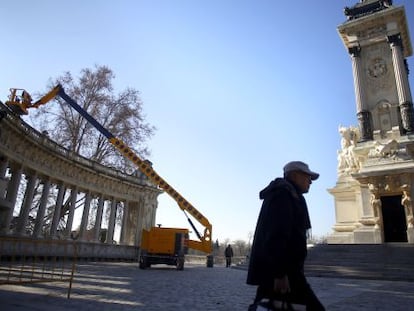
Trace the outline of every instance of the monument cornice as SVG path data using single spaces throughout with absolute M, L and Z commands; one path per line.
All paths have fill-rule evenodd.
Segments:
M 344 44 L 347 49 L 357 46 L 362 46 L 366 44 L 371 44 L 376 41 L 381 42 L 385 42 L 389 36 L 400 34 L 404 49 L 403 50 L 404 57 L 412 56 L 412 47 L 410 41 L 409 32 L 403 5 L 398 7 L 391 7 L 360 18 L 348 21 L 340 25 L 337 29 Z M 394 27 L 392 23 L 397 23 L 399 26 Z

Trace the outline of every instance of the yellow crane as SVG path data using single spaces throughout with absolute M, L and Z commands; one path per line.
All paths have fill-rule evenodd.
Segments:
M 120 139 L 114 136 L 86 111 L 80 106 L 69 96 L 65 92 L 61 85 L 57 85 L 52 90 L 35 102 L 32 102 L 31 96 L 23 89 L 11 88 L 9 99 L 6 104 L 12 112 L 20 116 L 28 114 L 28 110 L 32 108 L 36 108 L 47 103 L 57 97 L 61 98 L 73 108 L 102 134 L 106 137 L 113 146 L 125 157 L 134 163 L 149 179 L 153 183 L 163 190 L 177 202 L 179 208 L 183 211 L 199 240 L 189 240 L 189 229 L 177 228 L 152 227 L 150 230 L 143 230 L 140 251 L 140 268 L 146 268 L 159 263 L 174 265 L 181 271 L 184 266 L 184 256 L 187 252 L 187 248 L 198 250 L 207 254 L 207 267 L 213 267 L 212 246 L 212 225 L 204 215 L 200 212 L 153 169 L 149 161 L 142 160 L 137 154 Z M 200 234 L 187 214 L 188 212 L 194 219 L 204 227 L 204 234 Z

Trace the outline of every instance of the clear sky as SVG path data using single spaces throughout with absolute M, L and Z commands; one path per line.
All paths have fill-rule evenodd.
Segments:
M 254 230 L 261 203 L 257 193 L 277 176 L 281 176 L 283 164 L 292 160 L 303 160 L 322 175 L 307 195 L 314 235 L 322 236 L 330 233 L 335 222 L 334 198 L 326 190 L 335 186 L 337 178 L 337 151 L 340 147 L 339 125 L 357 125 L 351 60 L 337 32 L 337 26 L 346 21 L 342 8 L 356 4 L 358 0 L 299 0 L 295 1 L 263 0 L 135 0 L 126 1 L 90 0 L 52 1 L 8 0 L 0 2 L 1 17 L 0 22 L 1 51 L 0 64 L 0 100 L 5 101 L 10 87 L 24 88 L 31 93 L 45 93 L 48 80 L 68 71 L 77 76 L 82 68 L 92 68 L 95 64 L 109 66 L 116 75 L 114 83 L 117 92 L 131 86 L 141 92 L 147 121 L 158 129 L 149 143 L 154 169 L 210 220 L 213 226 L 213 239 L 247 239 Z M 166 226 L 189 227 L 183 214 L 174 201 L 164 194 L 160 197 L 156 222 Z M 414 34 L 414 2 L 407 0 L 395 0 L 394 5 L 405 5 L 411 35 Z M 414 61 L 412 56 L 407 62 L 414 72 Z M 413 72 L 409 81 L 414 88 Z

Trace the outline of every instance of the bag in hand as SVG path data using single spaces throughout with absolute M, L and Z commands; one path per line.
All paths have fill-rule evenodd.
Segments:
M 262 311 L 276 311 L 280 310 L 291 311 L 303 311 L 307 310 L 305 305 L 292 304 L 288 302 L 284 301 L 274 300 L 263 300 L 256 304 L 256 309 L 252 308 L 249 307 L 249 311 L 251 310 Z

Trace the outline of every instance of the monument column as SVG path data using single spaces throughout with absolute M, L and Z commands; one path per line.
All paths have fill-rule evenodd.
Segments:
M 8 166 L 8 162 L 6 158 L 2 157 L 0 159 L 0 178 L 5 178 L 5 177 L 7 170 Z
M 56 199 L 56 203 L 55 207 L 51 226 L 50 230 L 50 234 L 51 238 L 56 238 L 57 234 L 57 230 L 61 214 L 63 203 L 64 197 L 66 190 L 66 186 L 62 183 L 58 185 L 58 194 Z
M 108 226 L 107 239 L 106 243 L 111 244 L 112 244 L 114 235 L 115 221 L 116 214 L 117 208 L 117 201 L 114 197 L 111 203 L 111 205 L 110 216 Z
M 8 234 L 10 231 L 10 225 L 12 220 L 14 208 L 16 202 L 18 191 L 20 184 L 22 173 L 22 166 L 15 166 L 10 168 L 11 173 L 11 177 L 7 187 L 7 192 L 5 200 L 8 204 L 5 208 L 5 211 L 1 211 L 0 216 L 0 228 L 2 228 L 2 234 Z
M 37 212 L 35 225 L 33 233 L 33 235 L 36 239 L 40 236 L 42 227 L 43 227 L 44 219 L 45 212 L 48 198 L 50 186 L 50 181 L 51 180 L 47 179 L 43 182 L 43 187 L 42 194 L 38 211 Z
M 103 196 L 101 195 L 99 198 L 98 202 L 98 206 L 96 216 L 94 228 L 94 233 L 93 238 L 95 242 L 101 242 L 100 239 L 100 233 L 102 218 L 104 204 L 105 200 Z
M 392 55 L 392 59 L 394 70 L 400 109 L 401 113 L 402 123 L 404 130 L 406 134 L 414 134 L 414 127 L 413 106 L 409 83 L 408 78 L 408 74 L 405 66 L 404 61 L 402 50 L 402 42 L 401 37 L 398 33 L 398 35 L 388 36 L 388 43 L 390 44 Z
M 6 174 L 8 166 L 8 162 L 6 158 L 2 157 L 0 157 L 0 199 L 4 197 L 7 183 Z
M 14 206 L 16 202 L 17 195 L 23 171 L 22 167 L 17 165 L 14 165 L 10 168 L 11 176 L 10 180 L 8 184 L 7 191 L 6 200 L 10 202 Z
M 71 191 L 70 202 L 69 211 L 67 219 L 66 227 L 65 238 L 69 238 L 71 237 L 72 227 L 74 216 L 77 198 L 78 192 L 76 187 L 73 187 Z
M 360 55 L 361 49 L 358 45 L 348 49 L 350 55 L 352 60 L 352 66 L 354 81 L 355 94 L 356 98 L 357 114 L 358 121 L 361 134 L 361 141 L 367 141 L 373 139 L 373 133 L 372 129 L 370 112 L 366 106 L 366 101 L 364 89 L 362 75 L 363 77 L 363 70 Z
M 134 245 L 139 246 L 141 245 L 142 233 L 142 229 L 148 230 L 151 228 L 145 225 L 147 216 L 145 212 L 146 211 L 145 206 L 145 202 L 144 197 L 143 195 L 137 203 L 135 209 L 137 213 L 135 217 L 137 220 L 135 230 L 135 236 Z
M 79 232 L 79 237 L 81 240 L 85 240 L 86 236 L 88 220 L 90 207 L 92 196 L 90 192 L 87 192 L 85 195 L 85 199 L 82 217 Z
M 127 234 L 128 220 L 129 214 L 128 216 L 129 211 L 128 210 L 129 206 L 129 202 L 127 201 L 124 202 L 123 214 L 121 232 L 120 239 L 120 243 L 125 244 L 127 244 Z
M 26 189 L 22 206 L 20 212 L 17 225 L 16 232 L 19 235 L 25 235 L 26 233 L 26 228 L 29 215 L 33 200 L 36 183 L 37 179 L 37 175 L 36 173 L 32 173 L 26 178 L 28 179 Z

